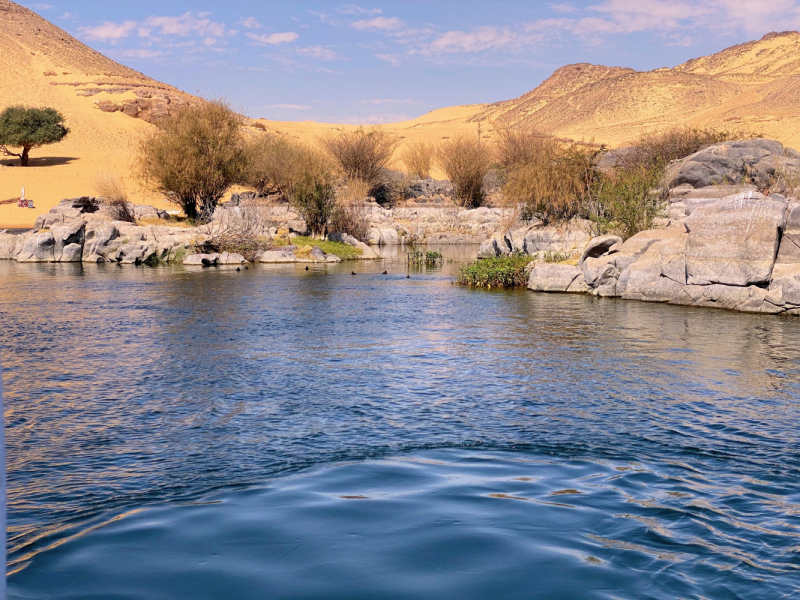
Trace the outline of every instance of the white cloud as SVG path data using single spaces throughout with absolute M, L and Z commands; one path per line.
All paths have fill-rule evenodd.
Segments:
M 64 20 L 76 20 L 77 16 L 76 14 L 70 12 L 66 12 L 57 18 Z
M 401 55 L 397 54 L 376 54 L 374 58 L 387 62 L 396 67 L 400 65 L 402 61 Z
M 241 20 L 238 22 L 244 27 L 250 29 L 258 29 L 262 27 L 262 25 L 256 18 L 252 16 Z
M 269 108 L 283 109 L 294 110 L 308 110 L 312 108 L 311 106 L 300 105 L 294 104 L 274 104 L 269 106 Z
M 341 57 L 335 52 L 323 46 L 317 45 L 298 49 L 297 54 L 311 58 L 313 58 L 325 61 L 332 61 L 339 60 Z
M 120 40 L 129 36 L 137 26 L 136 21 L 126 21 L 122 23 L 117 23 L 105 21 L 99 25 L 94 27 L 88 26 L 80 27 L 78 32 L 86 39 L 92 41 L 102 41 L 111 44 L 115 44 Z
M 548 4 L 548 6 L 552 11 L 560 13 L 576 13 L 580 12 L 580 8 L 576 7 L 575 5 L 569 4 Z
M 150 30 L 156 29 L 158 34 L 168 36 L 175 35 L 185 37 L 193 33 L 203 36 L 209 36 L 220 37 L 225 34 L 225 23 L 213 22 L 205 17 L 209 13 L 199 13 L 196 18 L 190 11 L 184 14 L 176 17 L 164 16 L 159 17 L 155 16 L 148 17 L 143 23 L 143 30 L 150 34 Z
M 350 5 L 345 5 L 336 9 L 336 13 L 337 12 L 341 14 L 358 15 L 370 15 L 381 14 L 382 10 L 379 8 L 367 9 L 354 4 L 348 4 Z
M 145 49 L 128 49 L 115 53 L 121 56 L 130 58 L 147 59 L 151 59 L 159 57 L 164 56 L 165 52 Z
M 284 32 L 286 33 L 262 34 L 246 33 L 247 37 L 251 39 L 257 45 L 275 45 L 292 42 L 298 39 L 299 35 L 294 32 Z
M 362 102 L 363 104 L 376 105 L 394 105 L 398 104 L 413 105 L 418 103 L 414 100 L 408 99 L 372 99 L 370 100 L 366 100 Z
M 396 17 L 377 17 L 367 20 L 361 20 L 351 23 L 351 27 L 358 30 L 374 30 L 395 31 L 403 28 L 405 24 L 402 20 Z
M 42 3 L 35 3 L 30 6 L 35 9 L 44 11 L 51 10 L 56 7 L 55 6 L 50 4 Z

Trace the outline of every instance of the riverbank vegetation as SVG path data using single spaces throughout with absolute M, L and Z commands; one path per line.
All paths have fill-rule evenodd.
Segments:
M 519 253 L 510 255 L 484 259 L 466 265 L 461 268 L 456 278 L 456 284 L 474 287 L 501 288 L 524 286 L 527 282 L 527 267 L 531 262 L 531 256 Z

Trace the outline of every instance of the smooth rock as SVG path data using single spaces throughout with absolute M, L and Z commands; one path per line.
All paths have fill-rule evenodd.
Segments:
M 528 285 L 528 289 L 541 292 L 566 292 L 570 291 L 576 279 L 582 279 L 582 273 L 579 267 L 572 265 L 543 263 L 539 263 L 532 270 L 529 277 Z M 576 291 L 573 287 L 572 292 Z
M 769 283 L 778 248 L 781 231 L 785 228 L 787 204 L 758 193 L 749 192 L 722 199 L 709 206 L 699 208 L 685 221 L 689 234 L 686 247 L 687 283 L 691 285 L 722 284 L 736 286 L 744 286 Z
M 54 253 L 56 241 L 53 235 L 49 230 L 44 232 L 36 233 L 26 239 L 17 252 L 15 258 L 16 262 L 54 262 L 55 258 Z
M 219 255 L 199 254 L 188 255 L 184 260 L 182 264 L 188 266 L 198 266 L 207 267 L 215 265 Z

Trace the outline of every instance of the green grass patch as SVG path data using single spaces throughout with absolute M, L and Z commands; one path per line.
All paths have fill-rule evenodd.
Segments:
M 483 259 L 462 267 L 456 279 L 456 284 L 475 287 L 504 288 L 527 285 L 526 268 L 531 261 L 531 256 L 519 254 L 514 255 Z
M 314 239 L 310 237 L 298 236 L 291 240 L 291 243 L 300 247 L 305 246 L 317 246 L 327 254 L 332 254 L 343 260 L 354 260 L 358 258 L 362 255 L 362 250 L 341 242 L 323 241 Z

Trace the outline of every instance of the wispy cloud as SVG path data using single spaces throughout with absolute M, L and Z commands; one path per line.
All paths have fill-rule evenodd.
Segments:
M 55 8 L 55 6 L 50 4 L 42 3 L 35 3 L 31 5 L 33 9 L 44 11 L 51 10 Z
M 299 34 L 292 32 L 283 32 L 285 33 L 264 34 L 246 33 L 247 37 L 252 40 L 255 45 L 276 45 L 293 42 L 299 38 Z
M 270 108 L 280 109 L 297 110 L 308 110 L 312 108 L 311 106 L 302 105 L 294 104 L 273 104 L 268 106 Z
M 382 9 L 378 8 L 367 9 L 357 5 L 353 4 L 350 4 L 339 7 L 335 11 L 341 14 L 354 15 L 371 15 L 382 14 Z
M 343 58 L 334 51 L 329 48 L 319 45 L 307 47 L 297 49 L 297 54 L 310 58 L 326 61 L 330 61 L 343 60 Z
M 256 18 L 251 16 L 251 17 L 244 18 L 239 21 L 240 25 L 248 29 L 258 29 L 262 27 L 262 25 Z
M 374 30 L 395 31 L 405 27 L 405 23 L 400 19 L 396 17 L 376 17 L 372 19 L 355 21 L 350 26 L 355 29 L 360 30 Z
M 138 26 L 137 22 L 133 21 L 126 21 L 122 23 L 117 23 L 105 21 L 99 25 L 79 27 L 79 31 L 83 38 L 90 41 L 101 41 L 111 44 L 115 44 L 122 39 L 127 38 Z

